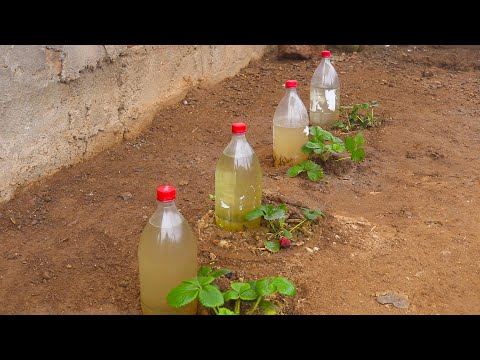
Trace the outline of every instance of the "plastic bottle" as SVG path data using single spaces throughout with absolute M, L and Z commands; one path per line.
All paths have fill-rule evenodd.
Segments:
M 261 205 L 262 197 L 262 170 L 258 159 L 252 148 L 246 139 L 246 123 L 232 123 L 232 136 L 231 140 L 224 150 L 216 165 L 215 178 L 215 212 L 216 224 L 223 229 L 231 231 L 243 231 L 245 226 L 249 228 L 254 228 L 260 226 L 260 218 L 246 223 L 244 219 L 245 215 Z
M 326 128 L 331 127 L 338 119 L 339 115 L 340 97 L 340 84 L 337 73 L 330 61 L 330 51 L 322 51 L 322 60 L 312 76 L 310 87 L 310 125 L 317 125 Z
M 274 166 L 279 166 L 286 165 L 293 166 L 305 160 L 309 157 L 301 151 L 301 147 L 308 141 L 309 129 L 308 130 L 309 120 L 308 113 L 304 104 L 296 92 L 297 84 L 297 80 L 287 80 L 285 85 L 286 92 L 276 109 L 273 119 L 273 154 Z
M 169 292 L 184 280 L 196 277 L 197 267 L 197 239 L 188 223 L 177 209 L 175 204 L 176 190 L 173 186 L 164 185 L 157 188 L 158 207 L 150 218 L 141 235 L 138 250 L 141 307 L 143 314 L 155 314 L 159 315 L 168 314 L 196 314 L 197 308 L 197 302 L 195 301 L 181 308 L 174 308 L 168 305 L 166 298 Z

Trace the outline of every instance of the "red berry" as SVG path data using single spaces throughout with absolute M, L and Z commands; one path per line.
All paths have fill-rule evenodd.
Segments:
M 281 237 L 279 241 L 280 245 L 283 248 L 292 246 L 291 245 L 291 240 L 289 240 L 289 239 L 285 237 Z

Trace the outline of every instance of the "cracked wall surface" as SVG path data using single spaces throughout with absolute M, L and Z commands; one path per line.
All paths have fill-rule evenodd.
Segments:
M 62 167 L 82 161 L 124 139 L 134 137 L 151 123 L 156 112 L 163 106 L 180 100 L 190 88 L 197 85 L 215 83 L 234 75 L 251 60 L 259 58 L 272 47 L 261 45 L 244 45 L 240 46 L 222 45 L 185 45 L 181 46 L 165 45 L 144 46 L 108 45 L 0 45 L 0 202 L 8 201 L 13 195 L 16 189 L 57 171 Z

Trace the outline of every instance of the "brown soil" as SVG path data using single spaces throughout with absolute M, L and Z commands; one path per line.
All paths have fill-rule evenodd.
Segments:
M 123 143 L 84 163 L 62 170 L 52 177 L 18 193 L 14 199 L 0 207 L 0 314 L 57 314 L 72 313 L 95 314 L 138 314 L 140 310 L 136 252 L 139 234 L 154 209 L 156 185 L 167 183 L 178 186 L 178 206 L 199 235 L 199 261 L 232 269 L 236 280 L 283 274 L 298 285 L 298 296 L 286 303 L 285 314 L 480 314 L 480 168 L 478 164 L 480 149 L 479 50 L 392 46 L 368 48 L 362 53 L 337 57 L 335 65 L 341 77 L 343 105 L 377 99 L 382 103 L 376 112 L 383 122 L 380 126 L 365 131 L 367 159 L 362 163 L 339 162 L 329 164 L 324 181 L 312 184 L 305 177 L 287 178 L 284 169 L 272 168 L 272 115 L 284 92 L 282 85 L 286 79 L 297 78 L 301 98 L 308 104 L 309 80 L 319 61 L 318 53 L 311 61 L 279 61 L 273 53 L 250 65 L 238 75 L 215 86 L 191 91 L 183 102 L 160 111 L 150 128 L 135 140 Z M 300 237 L 304 244 L 273 254 L 261 250 L 263 237 L 262 232 L 227 233 L 208 224 L 208 211 L 214 207 L 207 194 L 214 193 L 214 164 L 230 138 L 230 122 L 244 119 L 249 126 L 247 137 L 260 159 L 264 172 L 265 200 L 322 209 L 328 214 L 327 220 L 321 220 Z M 405 310 L 378 303 L 374 294 L 390 290 L 409 295 L 410 306 Z M 133 198 L 125 200 L 119 195 L 129 191 Z

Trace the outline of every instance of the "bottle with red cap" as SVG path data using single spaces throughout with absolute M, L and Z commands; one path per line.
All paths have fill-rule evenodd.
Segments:
M 183 307 L 173 308 L 167 304 L 167 294 L 182 281 L 196 277 L 197 267 L 197 239 L 189 224 L 178 210 L 175 203 L 176 189 L 172 186 L 164 185 L 157 188 L 157 208 L 148 221 L 141 235 L 138 250 L 141 307 L 143 314 L 157 315 L 178 314 L 196 314 L 197 308 L 197 302 L 195 301 Z
M 216 224 L 223 229 L 231 231 L 243 231 L 245 227 L 252 228 L 260 226 L 260 218 L 248 222 L 244 220 L 245 215 L 261 205 L 262 197 L 262 172 L 260 163 L 254 151 L 246 139 L 246 123 L 232 123 L 232 136 L 231 140 L 224 150 L 216 165 L 215 178 L 215 212 Z
M 309 120 L 308 113 L 304 104 L 296 92 L 297 84 L 297 80 L 287 80 L 285 85 L 286 92 L 276 109 L 273 119 L 273 156 L 274 166 L 279 166 L 286 165 L 293 166 L 307 159 L 308 155 L 304 154 L 301 149 L 304 144 L 308 141 L 309 129 L 308 130 Z
M 331 62 L 330 58 L 331 54 L 330 51 L 322 51 L 322 60 L 312 76 L 310 87 L 310 125 L 317 125 L 326 128 L 330 128 L 334 123 L 338 121 L 340 101 L 340 82 L 336 71 Z

